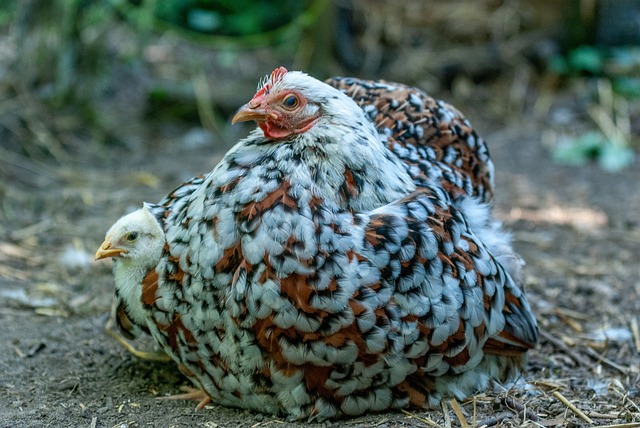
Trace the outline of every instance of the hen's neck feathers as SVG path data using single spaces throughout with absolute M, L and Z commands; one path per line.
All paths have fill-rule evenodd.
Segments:
M 309 108 L 317 108 L 321 111 L 319 120 L 311 129 L 283 140 L 274 141 L 265 138 L 261 130 L 257 129 L 247 138 L 239 143 L 230 154 L 236 160 L 246 158 L 248 166 L 262 156 L 272 160 L 274 169 L 278 169 L 296 183 L 309 183 L 317 195 L 326 201 L 335 201 L 339 206 L 357 210 L 369 209 L 393 201 L 416 189 L 414 183 L 399 160 L 385 147 L 383 139 L 358 105 L 349 97 L 338 90 L 303 73 L 292 71 L 276 82 L 270 90 L 296 90 L 309 100 Z

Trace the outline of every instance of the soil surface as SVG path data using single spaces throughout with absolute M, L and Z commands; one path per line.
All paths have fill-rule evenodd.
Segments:
M 200 144 L 184 137 L 186 130 L 163 130 L 130 148 L 91 144 L 73 146 L 63 160 L 37 161 L 0 147 L 0 318 L 0 427 L 290 427 L 303 426 L 264 415 L 212 405 L 194 412 L 195 402 L 158 398 L 178 393 L 188 382 L 172 364 L 137 359 L 104 332 L 114 290 L 110 263 L 92 260 L 107 228 L 122 214 L 140 206 L 141 201 L 156 201 L 187 177 L 209 171 L 229 146 L 213 141 Z M 496 212 L 514 233 L 515 245 L 526 261 L 526 286 L 543 334 L 540 346 L 531 352 L 527 371 L 519 382 L 508 387 L 496 386 L 461 403 L 447 401 L 441 410 L 398 412 L 323 423 L 316 426 L 385 427 L 462 426 L 461 418 L 471 426 L 582 426 L 633 423 L 640 427 L 640 339 L 637 334 L 640 309 L 640 169 L 637 164 L 619 173 L 606 173 L 594 165 L 575 167 L 554 164 L 540 138 L 546 122 L 527 119 L 508 124 L 491 122 L 478 112 L 472 120 L 490 146 L 497 170 Z M 139 346 L 149 350 L 149 342 Z

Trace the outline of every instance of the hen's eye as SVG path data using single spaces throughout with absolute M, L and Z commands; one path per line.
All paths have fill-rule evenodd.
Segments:
M 138 237 L 138 233 L 136 232 L 131 232 L 126 235 L 126 240 L 130 242 L 136 241 Z
M 293 95 L 290 95 L 283 99 L 283 106 L 288 109 L 293 109 L 297 107 L 299 103 L 299 101 L 297 97 Z

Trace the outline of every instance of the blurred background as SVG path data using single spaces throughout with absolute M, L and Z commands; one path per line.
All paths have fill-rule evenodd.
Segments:
M 150 133 L 173 127 L 195 130 L 193 140 L 234 141 L 238 138 L 227 126 L 227 117 L 251 95 L 259 78 L 279 65 L 304 70 L 320 78 L 343 75 L 392 80 L 419 86 L 437 97 L 451 101 L 473 119 L 496 120 L 496 124 L 541 121 L 540 138 L 554 161 L 573 164 L 595 161 L 607 170 L 617 171 L 630 165 L 638 148 L 640 79 L 640 1 L 634 0 L 104 0 L 3 0 L 0 12 L 0 138 L 2 149 L 33 157 L 48 156 L 62 161 L 73 144 L 119 144 L 135 149 Z M 7 176 L 7 166 L 0 157 L 0 174 Z
M 114 295 L 109 263 L 95 262 L 93 255 L 110 224 L 145 201 L 155 202 L 185 179 L 211 170 L 225 152 L 252 126 L 229 126 L 232 113 L 254 95 L 258 81 L 278 66 L 307 71 L 320 79 L 340 74 L 416 85 L 462 110 L 488 145 L 496 166 L 495 214 L 514 234 L 514 246 L 527 262 L 524 281 L 544 335 L 540 347 L 531 353 L 523 403 L 547 421 L 536 426 L 585 426 L 550 391 L 560 391 L 601 422 L 640 423 L 640 263 L 640 204 L 638 154 L 640 143 L 640 0 L 0 0 L 0 325 L 0 342 L 9 346 L 0 356 L 0 426 L 90 426 L 133 426 L 246 426 L 246 415 L 222 408 L 194 415 L 191 404 L 159 402 L 153 396 L 177 393 L 181 378 L 167 366 L 159 367 L 129 356 L 101 333 Z M 478 419 L 487 421 L 505 408 L 494 392 L 478 400 Z M 392 427 L 422 426 L 402 413 L 371 421 Z M 465 410 L 476 416 L 476 399 Z M 514 415 L 514 427 L 527 418 Z

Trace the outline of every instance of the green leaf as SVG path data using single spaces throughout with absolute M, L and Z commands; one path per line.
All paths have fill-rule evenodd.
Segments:
M 215 11 L 197 8 L 188 9 L 187 16 L 187 23 L 188 27 L 194 30 L 206 33 L 212 33 L 220 27 L 222 23 L 222 19 L 219 13 Z
M 597 74 L 601 72 L 603 68 L 603 57 L 601 52 L 597 48 L 590 46 L 581 46 L 568 53 L 568 63 L 571 69 L 578 71 L 583 71 Z
M 560 74 L 568 74 L 570 71 L 569 66 L 566 60 L 563 56 L 555 55 L 550 58 L 549 63 L 549 70 L 555 73 Z
M 620 171 L 633 163 L 635 154 L 633 150 L 621 143 L 611 142 L 601 148 L 598 159 L 598 163 L 600 167 L 607 171 L 612 172 Z
M 628 77 L 620 77 L 613 80 L 613 87 L 616 92 L 624 96 L 631 98 L 640 97 L 640 78 Z
M 565 141 L 559 144 L 552 153 L 554 161 L 568 165 L 582 165 L 591 160 L 596 159 L 600 167 L 607 171 L 613 172 L 618 171 L 628 166 L 633 163 L 635 154 L 633 150 L 622 141 L 616 140 L 608 140 L 602 133 L 595 131 L 590 131 L 576 138 Z
M 572 165 L 581 165 L 592 159 L 598 157 L 600 149 L 607 142 L 603 135 L 598 132 L 593 131 L 583 134 L 577 138 L 562 142 L 553 150 L 553 159 L 557 162 Z

